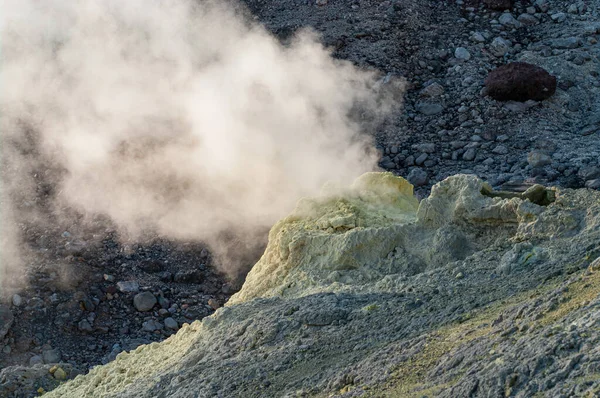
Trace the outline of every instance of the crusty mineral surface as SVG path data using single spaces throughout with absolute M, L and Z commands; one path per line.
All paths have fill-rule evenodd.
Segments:
M 488 185 L 472 175 L 455 175 L 435 185 L 430 196 L 419 203 L 412 195 L 412 187 L 403 179 L 387 173 L 369 173 L 359 178 L 351 188 L 300 201 L 296 209 L 272 228 L 266 252 L 251 272 L 242 290 L 212 316 L 186 326 L 164 342 L 143 346 L 54 389 L 45 397 L 167 397 L 424 396 L 593 396 L 600 388 L 597 376 L 600 368 L 599 330 L 600 294 L 600 195 L 598 191 L 536 188 L 538 194 L 550 199 L 543 206 L 523 197 L 500 197 Z

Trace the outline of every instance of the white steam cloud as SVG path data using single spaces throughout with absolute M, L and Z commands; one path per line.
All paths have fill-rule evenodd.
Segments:
M 134 236 L 148 229 L 175 239 L 196 239 L 215 244 L 214 237 L 225 230 L 246 237 L 286 214 L 300 197 L 317 193 L 325 182 L 332 181 L 344 184 L 364 172 L 375 168 L 377 157 L 368 138 L 360 132 L 358 113 L 374 116 L 389 109 L 388 99 L 376 86 L 374 74 L 360 71 L 350 63 L 334 60 L 310 32 L 299 33 L 289 45 L 283 45 L 258 24 L 251 22 L 242 8 L 221 2 L 148 0 L 2 0 L 2 39 L 0 72 L 3 166 L 15 169 L 9 173 L 4 170 L 4 186 L 9 190 L 32 190 L 32 165 L 23 165 L 23 136 L 30 133 L 40 156 L 63 171 L 56 173 L 56 199 L 86 214 L 106 214 L 127 233 Z M 9 241 L 9 229 L 3 229 L 3 240 Z M 20 142 L 16 150 L 10 142 Z M 10 261 L 2 260 L 5 269 Z

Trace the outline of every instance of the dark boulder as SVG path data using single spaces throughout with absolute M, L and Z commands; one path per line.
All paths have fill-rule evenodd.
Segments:
M 533 100 L 540 101 L 548 98 L 553 95 L 556 89 L 557 82 L 556 78 L 540 67 L 530 64 L 522 62 L 514 62 L 502 66 L 490 72 L 484 81 L 488 95 L 497 100 L 502 101 L 522 101 Z

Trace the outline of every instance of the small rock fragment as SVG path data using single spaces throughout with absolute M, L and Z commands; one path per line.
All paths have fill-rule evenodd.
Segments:
M 468 61 L 471 57 L 471 55 L 467 49 L 463 47 L 457 47 L 455 51 L 455 58 L 460 59 L 458 60 Z
M 53 363 L 57 363 L 61 361 L 61 356 L 62 358 L 60 351 L 57 349 L 49 349 L 51 350 L 47 350 L 43 351 L 42 355 L 44 363 L 49 364 Z
M 532 168 L 541 167 L 551 164 L 552 160 L 551 157 L 546 154 L 539 152 L 535 151 L 528 153 L 527 160 L 529 164 Z
M 413 185 L 417 187 L 420 186 L 426 185 L 428 180 L 427 172 L 420 168 L 413 168 L 407 177 L 407 180 Z
M 441 113 L 444 109 L 442 105 L 437 103 L 419 102 L 421 103 L 417 103 L 416 107 L 417 111 L 425 115 L 429 116 Z
M 117 283 L 118 290 L 124 293 L 133 292 L 138 292 L 139 290 L 139 283 L 135 281 L 121 281 Z
M 22 297 L 18 294 L 14 294 L 12 298 L 12 302 L 15 307 L 19 307 L 22 303 Z
M 171 317 L 169 317 L 164 320 L 165 327 L 172 330 L 177 330 L 179 327 L 178 323 Z

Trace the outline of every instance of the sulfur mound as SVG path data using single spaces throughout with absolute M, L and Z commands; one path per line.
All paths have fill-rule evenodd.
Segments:
M 241 291 L 212 316 L 185 327 L 164 342 L 143 346 L 58 387 L 45 397 L 161 397 L 424 396 L 560 396 L 595 395 L 600 389 L 597 374 L 600 351 L 593 349 L 600 340 L 600 275 L 597 271 L 600 251 L 600 193 L 589 190 L 558 190 L 535 186 L 523 194 L 495 192 L 475 176 L 457 175 L 435 185 L 430 196 L 418 203 L 412 194 L 412 187 L 405 180 L 386 173 L 370 173 L 359 178 L 348 190 L 324 192 L 320 198 L 300 200 L 296 209 L 273 227 L 266 252 L 253 269 Z
M 343 194 L 314 199 L 303 199 L 291 215 L 277 223 L 270 232 L 268 245 L 263 256 L 248 275 L 242 290 L 230 299 L 229 305 L 260 297 L 294 297 L 325 291 L 336 292 L 351 289 L 366 290 L 374 283 L 391 274 L 413 275 L 445 264 L 450 261 L 463 259 L 472 252 L 488 245 L 490 241 L 506 235 L 523 215 L 523 209 L 519 209 L 520 199 L 504 200 L 483 194 L 492 190 L 489 186 L 475 177 L 463 175 L 452 177 L 434 187 L 430 196 L 419 205 L 413 194 L 411 185 L 405 180 L 390 173 L 368 173 L 357 179 L 349 191 Z M 480 232 L 495 224 L 498 229 L 496 237 Z
M 413 187 L 406 180 L 394 176 L 390 173 L 368 173 L 357 179 L 348 192 L 340 194 L 325 195 L 321 198 L 301 200 L 291 215 L 278 222 L 270 231 L 269 242 L 264 254 L 248 275 L 242 290 L 230 299 L 230 305 L 258 297 L 281 296 L 296 296 L 324 290 L 324 286 L 340 280 L 347 284 L 364 283 L 369 280 L 377 279 L 387 272 L 402 270 L 400 265 L 395 266 L 381 255 L 392 252 L 399 243 L 408 226 L 416 220 L 418 202 L 413 195 Z

